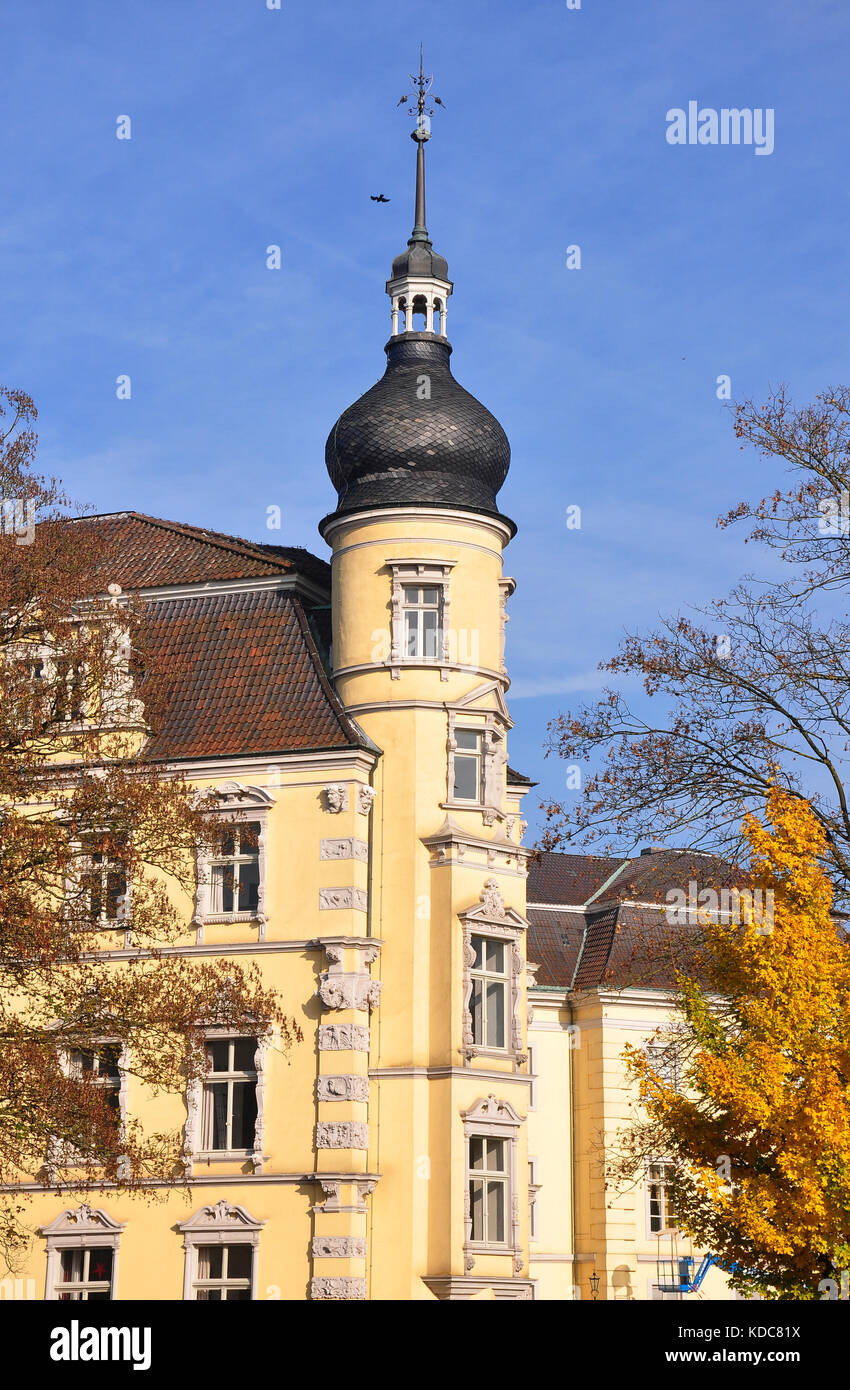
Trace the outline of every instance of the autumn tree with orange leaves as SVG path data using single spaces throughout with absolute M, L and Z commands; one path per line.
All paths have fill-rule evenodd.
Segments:
M 729 1272 L 732 1284 L 743 1291 L 781 1300 L 837 1297 L 850 1271 L 850 950 L 832 912 L 832 886 L 821 865 L 825 855 L 825 830 L 805 801 L 775 787 L 766 798 L 766 825 L 750 814 L 743 825 L 754 885 L 773 892 L 772 927 L 753 915 L 736 925 L 710 917 L 701 922 L 700 948 L 691 973 L 680 977 L 680 1019 L 662 1038 L 679 1051 L 680 1069 L 676 1080 L 652 1066 L 653 1053 L 628 1046 L 627 1066 L 639 1089 L 641 1112 L 633 1124 L 622 1131 L 608 1165 L 608 1181 L 617 1186 L 642 1178 L 646 1162 L 663 1157 L 673 1164 L 671 1194 L 678 1227 Z
M 15 1185 L 32 1177 L 54 1188 L 81 1192 L 105 1183 L 149 1195 L 151 1179 L 180 1179 L 182 1133 L 149 1133 L 134 1119 L 118 1120 L 108 1087 L 93 1083 L 98 1068 L 128 1070 L 151 1093 L 182 1092 L 206 1067 L 200 1033 L 212 1024 L 251 1034 L 271 1030 L 284 1050 L 301 1035 L 255 970 L 235 963 L 195 962 L 164 950 L 183 934 L 195 888 L 197 847 L 223 833 L 213 802 L 198 799 L 184 780 L 144 761 L 143 747 L 161 699 L 155 661 L 147 648 L 144 605 L 136 604 L 110 582 L 109 560 L 94 528 L 70 506 L 58 483 L 34 472 L 36 407 L 23 392 L 0 389 L 0 903 L 0 1250 L 12 1268 L 30 1240 L 26 1199 Z M 125 945 L 135 948 L 119 963 L 98 958 L 93 947 Z
M 811 405 L 795 408 L 783 387 L 774 391 L 763 406 L 747 401 L 735 407 L 735 429 L 743 449 L 753 448 L 790 475 L 790 483 L 756 504 L 742 503 L 719 520 L 720 527 L 749 521 L 748 539 L 767 546 L 785 567 L 777 580 L 744 580 L 727 596 L 702 609 L 669 615 L 654 631 L 632 634 L 602 667 L 613 678 L 601 701 L 559 716 L 550 727 L 549 751 L 571 763 L 586 762 L 590 768 L 578 804 L 553 801 L 548 805 L 544 848 L 601 841 L 623 853 L 642 841 L 661 841 L 684 848 L 717 852 L 734 863 L 744 850 L 740 829 L 746 812 L 757 810 L 774 781 L 808 802 L 823 831 L 822 858 L 841 907 L 850 905 L 850 628 L 846 615 L 850 586 L 850 387 L 825 391 Z M 648 699 L 638 706 L 618 688 L 618 677 L 640 679 Z

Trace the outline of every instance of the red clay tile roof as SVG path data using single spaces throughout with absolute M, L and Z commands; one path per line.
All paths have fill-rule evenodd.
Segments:
M 213 594 L 150 601 L 147 638 L 163 688 L 162 714 L 145 752 L 154 759 L 200 758 L 362 746 L 367 740 L 345 714 L 325 673 L 300 602 L 291 591 L 269 590 L 256 592 Z
M 620 867 L 627 864 L 629 860 L 578 854 L 565 854 L 544 850 L 529 866 L 527 897 L 529 903 L 581 906 L 585 904 Z
M 329 564 L 300 548 L 257 543 L 200 528 L 151 517 L 134 511 L 82 518 L 73 522 L 76 526 L 95 527 L 105 543 L 111 580 L 127 590 L 300 573 L 329 589 L 330 569 Z
M 671 924 L 665 911 L 668 890 L 675 887 L 687 893 L 692 879 L 701 887 L 720 889 L 733 883 L 744 885 L 746 877 L 719 857 L 673 849 L 622 859 L 546 851 L 530 864 L 527 889 L 529 930 L 527 946 L 529 960 L 540 963 L 536 986 L 568 990 L 639 987 L 668 989 L 675 985 L 677 969 L 698 969 L 699 929 Z M 585 907 L 583 912 L 557 912 L 532 906 L 536 904 Z M 659 908 L 627 906 L 634 901 L 659 904 Z

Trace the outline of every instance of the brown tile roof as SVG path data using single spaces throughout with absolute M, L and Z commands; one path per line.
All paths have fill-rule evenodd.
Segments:
M 162 687 L 161 714 L 146 751 L 153 759 L 201 758 L 363 746 L 368 741 L 343 711 L 324 670 L 300 601 L 291 591 L 269 590 L 256 592 L 213 594 L 149 601 L 147 639 Z
M 110 578 L 127 590 L 301 573 L 329 590 L 330 566 L 301 548 L 262 544 L 133 512 L 125 512 L 82 518 L 73 522 L 76 526 L 95 527 L 104 544 Z
M 537 903 L 582 906 L 594 895 L 619 867 L 629 862 L 629 860 L 578 854 L 566 854 L 550 851 L 543 851 L 530 863 L 527 888 L 528 903 Z
M 664 909 L 668 890 L 676 887 L 687 893 L 690 881 L 718 889 L 733 883 L 744 885 L 746 877 L 717 856 L 672 849 L 624 859 L 544 852 L 530 865 L 527 890 L 529 930 L 527 946 L 529 960 L 541 963 L 535 982 L 538 986 L 569 990 L 674 987 L 677 969 L 698 970 L 699 929 L 670 923 Z M 585 907 L 582 913 L 535 908 L 533 903 Z M 659 908 L 627 906 L 634 901 L 659 904 Z
M 572 982 L 585 930 L 585 918 L 583 913 L 546 911 L 530 908 L 527 913 L 530 929 L 528 935 L 528 958 L 540 966 L 535 979 L 536 986 L 558 988 Z

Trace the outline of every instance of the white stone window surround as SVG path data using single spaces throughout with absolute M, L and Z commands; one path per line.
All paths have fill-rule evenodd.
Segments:
M 203 1120 L 204 1080 L 200 1077 L 189 1084 L 186 1095 L 187 1117 L 184 1128 L 183 1165 L 186 1176 L 193 1177 L 195 1164 L 201 1162 L 207 1165 L 213 1162 L 230 1161 L 250 1161 L 253 1173 L 261 1173 L 269 1156 L 262 1151 L 264 1146 L 267 1054 L 274 1040 L 272 1029 L 258 1027 L 257 1034 L 237 1034 L 231 1029 L 209 1027 L 204 1030 L 204 1041 L 256 1037 L 257 1044 L 254 1055 L 254 1070 L 256 1074 L 256 1114 L 253 1149 L 235 1150 L 202 1150 L 200 1146 Z
M 198 1277 L 197 1268 L 197 1252 L 199 1247 L 214 1246 L 250 1245 L 252 1252 L 250 1295 L 252 1302 L 257 1300 L 258 1261 L 257 1256 L 260 1234 L 265 1222 L 252 1217 L 244 1207 L 232 1204 L 223 1198 L 215 1204 L 203 1207 L 184 1223 L 177 1223 L 176 1229 L 182 1234 L 185 1254 L 183 1301 L 196 1301 Z
M 646 1162 L 645 1173 L 645 1226 L 647 1239 L 655 1241 L 660 1236 L 668 1236 L 678 1229 L 674 1222 L 670 1224 L 671 1209 L 669 1189 L 668 1185 L 670 1172 L 675 1166 L 671 1159 L 657 1159 Z M 653 1188 L 656 1193 L 656 1201 L 663 1224 L 657 1229 L 653 1229 Z
M 107 1248 L 113 1252 L 110 1292 L 111 1300 L 116 1297 L 120 1238 L 127 1223 L 116 1223 L 103 1209 L 95 1209 L 84 1203 L 75 1209 L 66 1209 L 50 1224 L 41 1228 L 40 1233 L 46 1239 L 47 1259 L 45 1300 L 59 1302 L 62 1289 L 61 1274 L 61 1251 Z
M 507 760 L 506 743 L 507 726 L 494 711 L 474 711 L 464 712 L 449 708 L 447 712 L 448 723 L 447 744 L 447 781 L 446 798 L 442 805 L 443 810 L 480 811 L 485 825 L 492 825 L 496 819 L 504 819 L 503 802 L 502 769 Z M 481 755 L 483 766 L 481 782 L 481 799 L 477 801 L 454 798 L 455 775 L 454 759 L 458 752 L 463 755 L 464 750 L 457 747 L 457 733 L 460 729 L 481 734 Z
M 467 1067 L 476 1056 L 511 1058 L 516 1068 L 525 1063 L 529 1056 L 522 1046 L 522 1022 L 520 1008 L 525 970 L 521 945 L 527 926 L 526 920 L 513 909 L 505 907 L 497 881 L 491 878 L 485 882 L 478 905 L 459 915 L 463 934 L 462 952 L 463 968 L 462 991 L 462 1054 Z M 472 942 L 473 935 L 506 943 L 508 1007 L 505 1022 L 505 1046 L 501 1048 L 485 1047 L 474 1042 L 471 1006 L 475 952 Z
M 514 1273 L 520 1273 L 524 1263 L 520 1244 L 519 1225 L 519 1196 L 517 1172 L 519 1128 L 525 1121 L 509 1103 L 491 1094 L 487 1097 L 478 1099 L 469 1110 L 463 1112 L 465 1149 L 464 1230 L 464 1262 L 466 1274 L 474 1268 L 476 1256 L 488 1254 L 510 1254 L 513 1260 Z M 504 1242 L 473 1242 L 470 1185 L 471 1177 L 482 1177 L 482 1170 L 473 1170 L 470 1166 L 470 1139 L 478 1137 L 496 1139 L 504 1142 L 506 1180 L 505 1185 Z
M 539 1240 L 539 1226 L 537 1206 L 537 1195 L 543 1185 L 538 1181 L 539 1173 L 539 1161 L 537 1157 L 529 1155 L 528 1160 L 529 1186 L 529 1241 L 535 1241 Z
M 241 823 L 252 822 L 259 824 L 258 841 L 258 860 L 259 872 L 258 905 L 256 912 L 214 912 L 211 907 L 211 888 L 212 870 L 218 859 L 209 846 L 199 848 L 197 862 L 197 892 L 193 924 L 196 928 L 196 944 L 204 944 L 204 925 L 213 924 L 242 923 L 258 924 L 258 941 L 266 940 L 267 913 L 266 908 L 267 851 L 267 832 L 268 814 L 276 799 L 265 787 L 247 786 L 237 782 L 225 782 L 215 789 L 221 804 L 221 812 L 238 827 Z
M 125 1129 L 128 1111 L 129 1063 L 129 1049 L 126 1043 L 116 1038 L 108 1036 L 91 1037 L 83 1035 L 65 1034 L 58 1043 L 59 1063 L 64 1074 L 71 1076 L 73 1064 L 72 1054 L 76 1051 L 96 1051 L 100 1048 L 110 1046 L 119 1047 L 118 1064 L 120 1079 L 118 1088 L 119 1124 L 123 1135 Z M 55 1174 L 57 1169 L 71 1167 L 80 1168 L 97 1166 L 97 1159 L 74 1150 L 71 1146 L 59 1140 L 52 1140 L 49 1144 L 45 1166 L 49 1174 Z
M 389 558 L 384 562 L 392 575 L 391 602 L 390 654 L 385 664 L 390 667 L 392 679 L 400 679 L 400 666 L 425 667 L 440 667 L 442 680 L 448 680 L 451 648 L 450 639 L 450 576 L 457 560 Z M 406 586 L 437 588 L 439 595 L 439 628 L 442 650 L 436 657 L 428 658 L 422 656 L 406 657 L 405 600 L 404 590 Z
M 63 912 L 68 922 L 72 906 L 79 906 L 82 900 L 84 879 L 98 867 L 91 852 L 86 852 L 84 839 L 94 839 L 99 832 L 95 830 L 87 833 L 85 838 L 75 835 L 68 841 L 72 857 L 65 874 L 64 903 Z M 96 921 L 69 924 L 74 930 L 82 932 L 123 932 L 123 947 L 132 946 L 131 911 L 132 884 L 125 874 L 124 891 L 118 902 L 118 912 L 114 918 L 109 917 L 102 911 Z M 104 903 L 108 900 L 109 892 L 108 878 L 110 873 L 125 867 L 124 862 L 117 858 L 101 862 L 101 895 Z

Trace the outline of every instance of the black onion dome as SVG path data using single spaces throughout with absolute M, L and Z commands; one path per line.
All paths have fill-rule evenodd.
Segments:
M 338 515 L 366 509 L 407 505 L 447 507 L 499 515 L 495 496 L 505 480 L 510 465 L 510 445 L 502 428 L 493 415 L 452 377 L 449 364 L 451 345 L 439 335 L 415 332 L 393 336 L 386 347 L 388 362 L 384 377 L 340 416 L 326 443 L 326 467 L 338 494 Z M 423 375 L 429 378 L 430 398 L 421 400 Z
M 391 281 L 406 277 L 435 278 L 444 281 L 448 281 L 448 267 L 447 260 L 433 249 L 430 241 L 417 241 L 411 238 L 405 251 L 393 259 Z

